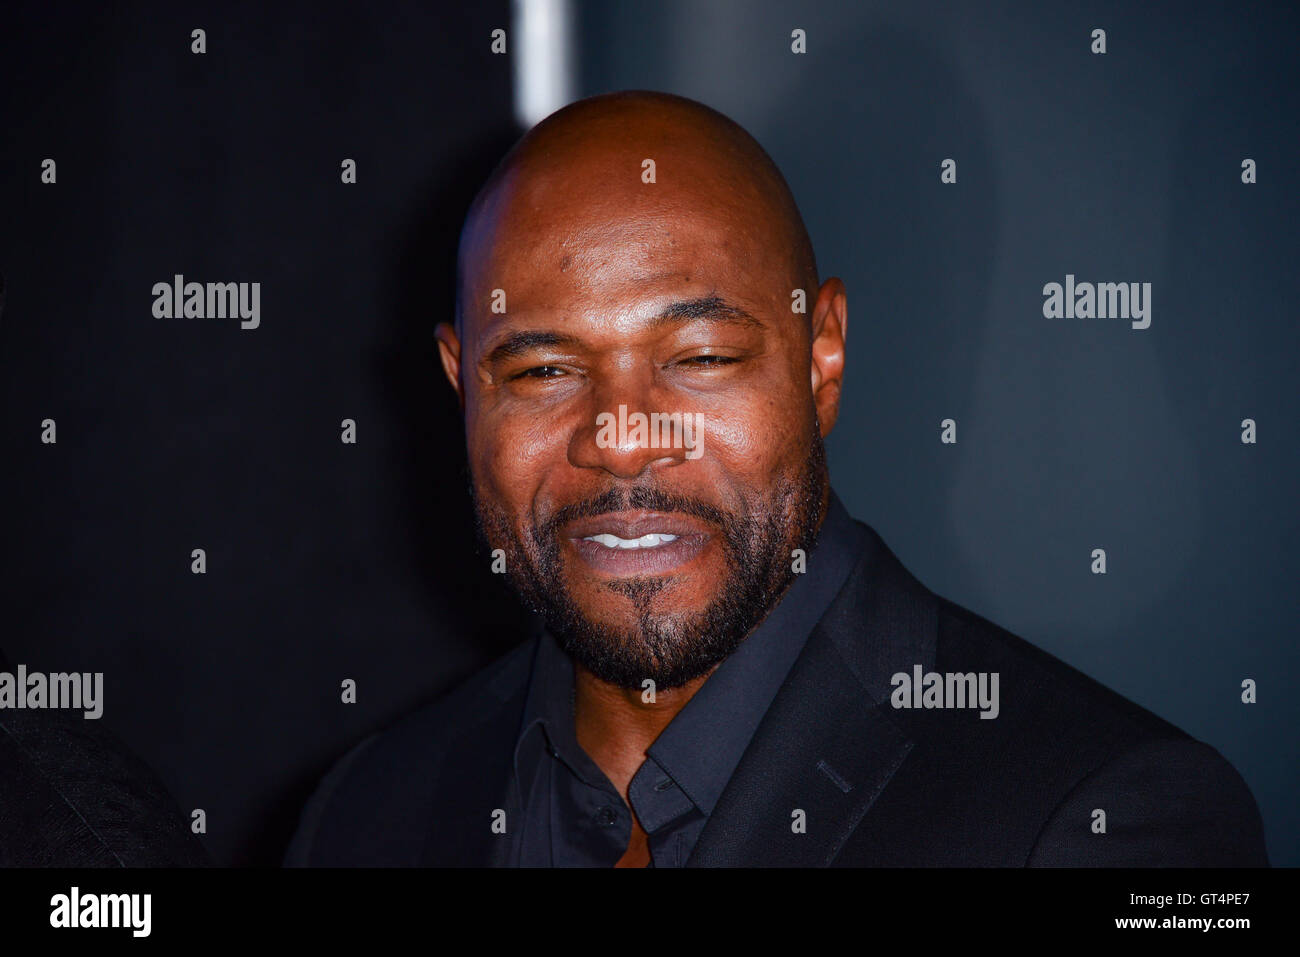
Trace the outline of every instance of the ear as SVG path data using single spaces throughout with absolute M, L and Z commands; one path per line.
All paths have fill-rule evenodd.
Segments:
M 442 367 L 447 378 L 456 392 L 460 408 L 464 409 L 465 397 L 460 375 L 461 343 L 453 325 L 445 322 L 439 324 L 435 330 Z
M 831 277 L 822 284 L 818 292 L 811 319 L 811 385 L 822 437 L 829 435 L 837 419 L 844 373 L 847 327 L 847 299 L 844 283 L 838 277 Z

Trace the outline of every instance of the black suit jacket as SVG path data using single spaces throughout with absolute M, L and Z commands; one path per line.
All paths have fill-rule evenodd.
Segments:
M 864 552 L 850 578 L 810 637 L 705 826 L 687 866 L 1266 866 L 1267 861 L 1259 812 L 1243 780 L 1218 752 L 1003 629 L 925 589 L 869 527 Z M 506 811 L 506 826 L 519 811 L 510 798 L 511 763 L 536 644 L 535 638 L 480 673 L 451 695 L 360 743 L 327 776 L 307 806 L 285 861 L 291 866 L 483 866 L 503 864 L 508 839 L 491 828 L 494 811 Z M 980 719 L 977 710 L 893 708 L 891 676 L 920 664 L 925 672 L 998 672 L 1001 710 L 995 719 Z M 1097 810 L 1104 811 L 1105 833 L 1094 832 Z M 806 829 L 793 827 L 802 810 Z

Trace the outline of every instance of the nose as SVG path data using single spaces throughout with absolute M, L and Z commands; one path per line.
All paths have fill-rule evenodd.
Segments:
M 588 414 L 575 430 L 569 445 L 569 458 L 574 467 L 600 469 L 617 478 L 635 480 L 646 471 L 677 466 L 688 459 L 682 422 L 687 410 L 668 408 L 667 397 L 650 388 L 600 389 L 588 405 Z

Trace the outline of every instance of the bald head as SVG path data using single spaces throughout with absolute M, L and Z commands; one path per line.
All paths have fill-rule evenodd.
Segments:
M 762 261 L 769 278 L 788 290 L 802 288 L 811 295 L 819 283 L 812 244 L 787 183 L 773 161 L 753 137 L 731 119 L 695 101 L 663 92 L 629 91 L 586 98 L 557 111 L 529 131 L 504 158 L 475 198 L 462 231 L 458 260 L 457 327 L 466 302 L 473 301 L 475 281 L 508 231 L 513 245 L 523 238 L 516 230 L 526 226 L 537 244 L 551 239 L 545 228 L 557 219 L 575 221 L 588 233 L 615 234 L 623 223 L 630 244 L 648 229 L 671 230 L 674 222 L 693 219 L 721 234 L 728 252 L 752 264 Z M 577 230 L 565 235 L 559 262 L 568 269 L 584 256 Z
M 662 691 L 698 682 L 741 641 L 793 578 L 791 555 L 810 548 L 829 496 L 823 442 L 837 418 L 848 307 L 843 282 L 832 276 L 819 285 L 811 245 L 789 189 L 768 156 L 740 126 L 698 103 L 658 93 L 622 93 L 580 101 L 549 117 L 515 145 L 476 199 L 462 233 L 459 262 L 461 328 L 444 323 L 436 330 L 444 372 L 461 399 L 478 528 L 519 592 L 540 613 L 587 678 L 618 689 L 639 689 L 647 677 Z

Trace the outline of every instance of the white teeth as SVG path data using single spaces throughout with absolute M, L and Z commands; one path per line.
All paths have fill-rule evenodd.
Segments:
M 608 548 L 628 549 L 651 548 L 677 540 L 677 535 L 650 533 L 635 539 L 624 539 L 608 533 L 586 536 L 585 540 L 596 542 Z

